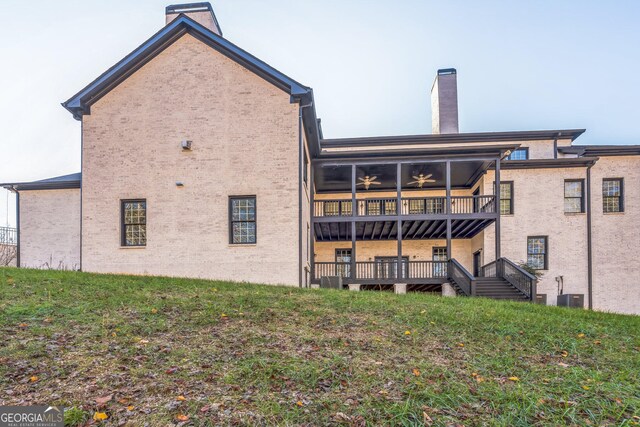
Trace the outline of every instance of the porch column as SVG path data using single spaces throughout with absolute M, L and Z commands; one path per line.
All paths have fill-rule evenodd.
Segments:
M 309 189 L 308 187 L 310 202 L 310 226 L 308 240 L 309 238 L 309 255 L 310 271 L 309 284 L 315 279 L 315 223 L 314 225 L 315 208 L 314 197 L 315 199 L 314 174 L 314 169 L 313 162 L 310 162 L 309 165 Z
M 447 214 L 446 225 L 446 235 L 447 243 L 446 241 L 447 255 L 448 259 L 452 259 L 451 240 L 452 231 L 451 216 L 452 211 L 451 200 L 451 161 L 447 160 L 446 163 L 446 210 Z
M 357 279 L 356 268 L 356 222 L 355 222 L 357 214 L 356 187 L 356 165 L 352 163 L 351 180 L 352 212 L 352 216 L 350 224 L 351 232 L 351 262 L 350 275 L 352 280 Z
M 495 259 L 497 260 L 501 258 L 501 232 L 500 221 L 501 217 L 500 206 L 501 180 L 500 182 L 500 158 L 497 158 L 495 165 L 495 207 L 496 211 L 495 230 Z
M 400 216 L 401 214 L 401 206 L 402 198 L 401 194 L 402 190 L 401 174 L 402 170 L 402 164 L 397 162 L 397 184 L 396 188 L 397 192 L 396 206 L 397 226 L 397 270 L 396 272 L 398 280 L 403 278 L 402 273 L 403 268 L 402 261 L 402 221 Z

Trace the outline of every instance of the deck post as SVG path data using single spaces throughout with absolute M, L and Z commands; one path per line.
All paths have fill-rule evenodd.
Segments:
M 397 193 L 396 206 L 397 228 L 397 268 L 396 274 L 398 279 L 403 279 L 402 247 L 402 221 L 400 216 L 401 214 L 401 203 L 402 199 L 401 195 L 402 189 L 402 165 L 399 161 L 397 164 L 397 178 L 396 187 Z
M 446 211 L 447 215 L 446 224 L 446 238 L 447 258 L 452 259 L 451 239 L 452 231 L 451 216 L 452 212 L 451 199 L 451 161 L 447 159 L 446 164 Z
M 352 216 L 350 225 L 351 237 L 351 258 L 350 275 L 352 280 L 357 280 L 356 267 L 356 222 L 355 222 L 357 214 L 356 186 L 356 165 L 352 163 L 351 168 L 351 186 Z
M 495 189 L 494 191 L 496 216 L 495 225 L 495 259 L 497 260 L 501 258 L 501 232 L 500 221 L 501 217 L 500 200 L 501 187 L 500 174 L 500 158 L 497 158 L 495 164 Z M 501 272 L 496 272 L 499 278 Z

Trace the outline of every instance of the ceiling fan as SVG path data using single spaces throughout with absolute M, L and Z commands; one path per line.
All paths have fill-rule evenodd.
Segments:
M 358 178 L 361 182 L 357 183 L 357 185 L 364 185 L 364 187 L 367 191 L 369 189 L 370 185 L 379 185 L 382 183 L 378 181 L 376 181 L 377 176 L 370 177 L 368 175 L 363 178 Z
M 416 180 L 408 183 L 409 184 L 417 184 L 418 188 L 422 188 L 425 183 L 433 183 L 437 181 L 434 179 L 429 179 L 431 178 L 433 174 L 429 174 L 425 176 L 425 175 L 421 173 L 417 176 L 411 176 Z

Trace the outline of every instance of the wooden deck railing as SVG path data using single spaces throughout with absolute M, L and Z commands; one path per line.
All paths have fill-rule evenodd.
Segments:
M 0 244 L 5 245 L 17 245 L 17 232 L 16 228 L 6 227 L 0 227 Z
M 496 213 L 495 195 L 479 195 L 477 196 L 452 196 L 450 209 L 447 209 L 446 197 L 402 197 L 400 215 L 434 215 L 450 213 L 454 214 Z M 382 216 L 397 215 L 397 198 L 367 198 L 356 200 L 356 216 Z M 352 200 L 314 200 L 314 216 L 319 217 L 342 216 L 352 216 Z
M 448 267 L 448 278 L 467 296 L 471 296 L 475 295 L 475 279 L 458 261 L 454 259 L 450 259 Z
M 367 261 L 359 261 L 355 262 L 355 269 L 352 274 L 352 264 L 348 262 L 316 262 L 314 265 L 314 279 L 317 280 L 324 276 L 339 276 L 354 282 L 370 281 L 377 282 L 384 282 L 395 283 L 398 279 L 403 280 L 410 279 L 414 281 L 438 279 L 447 279 L 447 261 L 402 261 L 402 270 L 398 276 L 398 261 L 386 259 L 385 260 Z

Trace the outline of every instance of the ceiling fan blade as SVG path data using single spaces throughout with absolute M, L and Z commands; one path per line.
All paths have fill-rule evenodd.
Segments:
M 379 185 L 383 183 L 376 181 L 371 181 L 370 184 Z
M 376 176 L 372 176 L 374 177 L 370 177 L 369 180 L 370 181 L 372 182 L 373 181 L 378 177 Z
M 429 174 L 423 177 L 426 178 L 424 179 L 428 179 L 431 178 L 433 174 Z
M 356 184 L 357 186 L 360 185 L 366 185 L 366 183 L 365 182 L 361 182 Z
M 416 184 L 420 183 L 418 182 L 420 181 L 410 181 L 412 182 L 408 182 L 407 185 Z
M 364 182 L 366 181 L 364 178 L 358 177 L 358 179 Z
M 434 179 L 428 179 L 423 182 L 434 183 L 437 181 Z
M 416 180 L 420 180 L 420 177 L 418 176 L 412 176 L 412 178 Z

